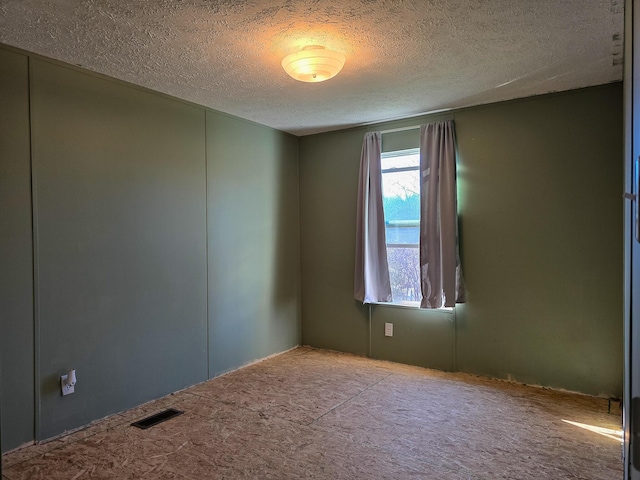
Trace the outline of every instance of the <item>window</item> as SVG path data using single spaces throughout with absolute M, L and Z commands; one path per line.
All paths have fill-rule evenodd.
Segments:
M 420 125 L 420 154 L 418 149 L 381 153 L 382 135 L 396 130 L 364 133 L 358 188 L 355 265 L 354 274 L 354 298 L 364 304 L 393 302 L 428 309 L 448 308 L 465 301 L 465 290 L 459 262 L 457 239 L 455 144 L 454 124 L 452 119 Z M 382 235 L 386 235 L 386 245 L 382 243 Z M 426 202 L 427 192 L 433 202 Z M 427 295 L 420 299 L 423 289 Z
M 382 179 L 382 190 L 388 265 L 392 294 L 394 303 L 412 303 L 421 301 L 420 272 L 420 177 L 419 172 L 420 150 L 414 149 L 382 153 L 381 161 Z

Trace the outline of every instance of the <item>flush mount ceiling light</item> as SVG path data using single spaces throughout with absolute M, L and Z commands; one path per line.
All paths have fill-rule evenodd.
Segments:
M 345 56 L 340 53 L 326 49 L 325 47 L 317 45 L 305 46 L 301 51 L 286 56 L 282 61 L 282 65 L 285 71 L 294 79 L 305 82 L 319 82 L 327 80 L 335 76 L 343 68 L 345 61 Z

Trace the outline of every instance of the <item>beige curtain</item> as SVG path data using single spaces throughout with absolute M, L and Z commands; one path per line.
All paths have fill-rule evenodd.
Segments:
M 461 303 L 465 301 L 466 294 L 460 264 L 458 249 L 457 219 L 456 164 L 456 150 L 454 122 L 450 120 L 422 125 L 420 141 L 421 203 L 420 252 L 422 298 L 421 308 L 431 308 L 454 307 L 456 302 Z
M 392 298 L 388 267 L 386 248 L 385 226 L 382 197 L 381 161 L 381 133 L 377 132 L 366 133 L 364 138 L 361 157 L 357 205 L 356 250 L 354 289 L 354 298 L 364 303 L 390 302 Z

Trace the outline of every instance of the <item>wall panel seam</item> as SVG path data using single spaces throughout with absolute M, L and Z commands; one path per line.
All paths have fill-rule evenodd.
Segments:
M 41 439 L 41 410 L 40 365 L 40 319 L 39 296 L 39 276 L 38 233 L 37 174 L 34 141 L 33 110 L 34 106 L 33 95 L 33 78 L 32 59 L 29 55 L 27 59 L 28 73 L 28 88 L 29 148 L 31 182 L 32 238 L 32 271 L 33 313 L 34 381 L 34 438 L 36 442 Z
M 206 272 L 206 351 L 207 373 L 207 378 L 211 379 L 211 371 L 210 352 L 211 348 L 210 333 L 210 321 L 209 298 L 209 240 L 209 193 L 208 170 L 208 146 L 207 123 L 207 114 L 206 110 L 203 110 L 204 116 L 204 153 L 205 179 L 205 250 Z

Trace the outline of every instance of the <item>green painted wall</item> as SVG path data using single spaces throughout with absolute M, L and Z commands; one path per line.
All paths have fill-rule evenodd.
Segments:
M 371 305 L 371 357 L 401 363 L 419 365 L 445 371 L 454 371 L 455 325 L 455 316 L 453 311 L 439 310 L 428 310 L 395 306 Z M 388 337 L 384 335 L 385 323 L 393 323 L 393 337 Z
M 352 299 L 355 231 L 354 227 L 359 159 L 363 133 L 449 118 L 455 118 L 459 152 L 459 201 L 462 261 L 468 289 L 468 304 L 458 307 L 448 328 L 442 313 L 378 306 L 372 308 L 371 356 L 425 366 L 457 370 L 601 395 L 621 396 L 622 386 L 622 176 L 622 84 L 610 85 L 483 106 L 380 125 L 300 138 L 300 160 L 303 344 L 363 354 L 369 350 L 368 308 Z M 392 339 L 383 337 L 383 323 L 393 319 L 397 333 Z M 388 143 L 401 144 L 400 135 Z
M 255 360 L 300 344 L 299 230 L 297 138 L 247 122 L 214 112 L 208 111 L 207 116 L 207 152 L 209 261 L 209 316 L 210 374 L 214 376 Z
M 2 426 L 2 449 L 7 450 L 32 440 L 34 435 L 34 400 L 33 284 L 31 209 L 31 192 L 28 75 L 28 60 L 26 56 L 0 49 L 0 293 L 0 361 L 3 367 L 0 388 L 3 393 Z
M 623 227 L 622 223 L 623 141 L 622 84 L 618 84 L 462 111 L 455 115 L 459 144 L 460 166 L 460 203 L 464 270 L 469 290 L 469 302 L 457 314 L 457 364 L 462 371 L 512 378 L 520 382 L 541 384 L 605 396 L 622 394 L 623 330 L 622 294 L 623 290 Z
M 2 447 L 5 451 L 35 439 L 41 440 L 196 383 L 249 362 L 294 347 L 300 343 L 299 232 L 297 138 L 153 92 L 9 48 L 0 48 L 1 150 L 2 289 L 13 294 L 0 297 L 3 401 Z M 75 367 L 78 379 L 75 395 L 61 397 L 58 376 Z
M 368 330 L 368 308 L 353 300 L 353 276 L 355 260 L 355 231 L 357 183 L 363 130 L 345 130 L 329 134 L 301 137 L 299 148 L 300 174 L 302 318 L 303 344 L 366 355 L 369 351 Z
M 45 438 L 207 379 L 205 130 L 204 110 L 47 62 L 31 59 L 32 130 L 37 247 L 38 353 L 40 404 L 40 438 Z M 58 377 L 69 368 L 77 368 L 78 382 L 75 395 L 61 397 Z

